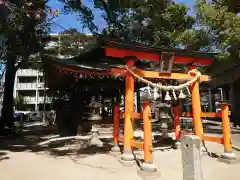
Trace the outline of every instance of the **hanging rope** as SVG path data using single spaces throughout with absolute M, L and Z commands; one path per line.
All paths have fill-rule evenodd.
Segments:
M 124 71 L 120 73 L 117 75 L 115 75 L 115 78 L 119 77 L 120 76 L 121 76 L 129 70 L 124 70 Z M 135 66 L 130 69 L 136 69 L 136 66 Z M 123 67 L 122 65 L 121 69 Z
M 190 74 L 195 74 L 195 76 L 190 80 L 183 84 L 176 86 L 171 86 L 173 85 L 166 86 L 159 84 L 154 83 L 148 80 L 141 77 L 133 72 L 129 67 L 125 65 L 121 67 L 125 67 L 127 71 L 133 75 L 134 77 L 138 79 L 144 83 L 152 86 L 153 87 L 167 91 L 172 90 L 178 91 L 188 87 L 189 86 L 193 83 L 196 82 L 201 75 L 202 74 L 198 71 L 196 72 L 192 70 L 187 73 L 191 76 L 193 76 Z

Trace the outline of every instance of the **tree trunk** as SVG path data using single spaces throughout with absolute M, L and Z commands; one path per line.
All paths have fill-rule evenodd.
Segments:
M 240 116 L 239 112 L 240 100 L 240 93 L 239 95 L 240 89 L 240 79 L 239 79 L 233 83 L 232 86 L 231 94 L 232 98 L 231 96 L 232 104 L 232 110 L 231 114 L 232 120 L 235 126 L 236 125 L 240 125 Z
M 10 128 L 14 131 L 15 129 L 13 128 L 15 128 L 13 120 L 13 94 L 15 77 L 16 71 L 15 64 L 16 60 L 16 56 L 12 54 L 8 54 L 7 59 L 6 67 L 5 82 L 4 92 L 3 103 L 2 116 L 0 126 L 1 129 L 0 130 L 1 133 L 4 133 L 4 127 L 6 126 Z

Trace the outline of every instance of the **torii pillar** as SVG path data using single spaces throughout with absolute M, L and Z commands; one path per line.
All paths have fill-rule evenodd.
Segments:
M 134 111 L 134 78 L 130 73 L 126 73 L 125 86 L 125 106 L 124 111 L 125 111 L 124 130 L 124 148 L 121 160 L 125 162 L 130 162 L 130 163 L 134 161 L 134 156 L 132 152 L 131 141 L 133 138 L 133 121 L 131 116 Z M 129 60 L 127 64 L 128 67 L 132 67 L 134 65 L 134 61 L 133 60 Z

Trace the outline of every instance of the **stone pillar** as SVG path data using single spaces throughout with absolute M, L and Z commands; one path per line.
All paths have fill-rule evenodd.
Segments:
M 98 147 L 103 147 L 103 143 L 99 138 L 99 133 L 98 128 L 96 124 L 92 124 L 92 130 L 91 128 L 92 138 L 89 140 L 88 145 L 89 147 L 93 146 Z
M 181 142 L 182 163 L 183 171 L 183 180 L 203 180 L 202 165 L 201 161 L 202 157 L 201 150 L 201 141 L 199 137 L 198 136 L 190 135 L 186 135 L 182 137 Z

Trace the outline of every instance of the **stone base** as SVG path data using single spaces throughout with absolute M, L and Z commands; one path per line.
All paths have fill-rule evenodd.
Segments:
M 117 152 L 109 151 L 109 155 L 111 155 L 115 157 L 116 156 L 120 156 L 121 154 L 121 152 Z
M 134 161 L 135 159 L 135 158 L 132 152 L 130 150 L 129 152 L 125 151 L 125 153 L 124 151 L 121 157 L 121 160 L 126 161 Z
M 235 154 L 236 153 L 230 152 L 228 153 L 224 152 L 226 153 L 222 153 L 220 159 L 219 157 L 219 161 L 224 162 L 229 164 L 236 163 L 237 162 L 237 158 Z
M 103 143 L 98 137 L 94 136 L 89 140 L 88 145 L 89 147 L 93 146 L 98 147 L 103 147 Z
M 119 162 L 125 167 L 130 167 L 136 165 L 136 162 L 134 161 L 125 161 L 121 159 L 119 159 Z
M 133 152 L 124 152 L 121 157 L 120 162 L 123 166 L 131 166 L 135 164 L 135 159 L 133 154 L 131 153 Z
M 112 152 L 121 152 L 120 147 L 118 145 L 114 145 L 111 149 Z
M 111 149 L 109 153 L 112 155 L 120 155 L 121 153 L 120 147 L 116 145 L 114 145 Z
M 153 172 L 157 172 L 157 168 L 154 164 L 142 163 L 140 166 L 141 171 L 146 172 L 152 173 Z
M 157 180 L 161 179 L 161 174 L 159 170 L 158 170 L 154 172 L 145 172 L 143 171 L 139 168 L 137 172 L 138 176 L 140 176 L 142 179 L 147 180 Z

